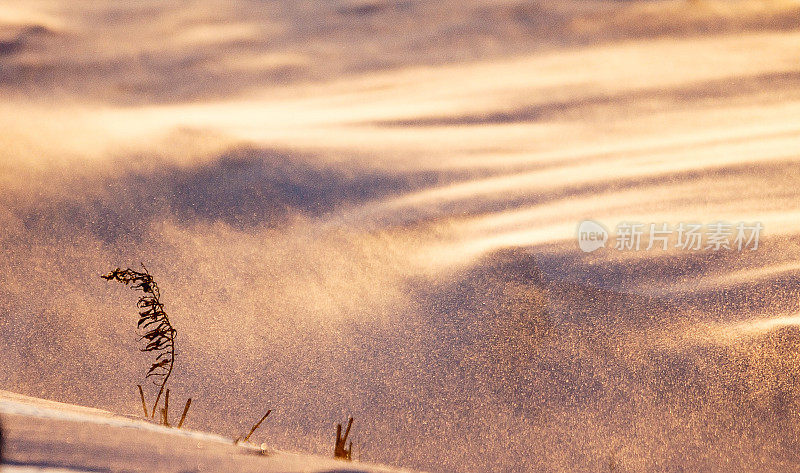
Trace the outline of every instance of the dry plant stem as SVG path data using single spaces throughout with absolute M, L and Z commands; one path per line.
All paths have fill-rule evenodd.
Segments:
M 245 438 L 244 439 L 245 443 L 246 442 L 248 441 L 250 437 L 261 424 L 269 415 L 271 413 L 271 409 L 266 412 L 266 413 L 252 428 Z
M 353 418 L 351 417 L 349 420 L 348 425 L 343 438 L 342 439 L 342 443 L 345 443 L 350 433 L 353 422 Z
M 168 371 L 164 377 L 162 382 L 153 407 L 153 416 L 155 415 L 155 411 L 158 405 L 161 396 L 165 388 L 165 386 L 171 374 L 174 363 L 170 363 Z M 170 359 L 174 361 L 174 342 L 170 344 Z M 173 342 L 174 340 L 174 333 L 173 335 Z M 167 389 L 167 394 L 169 391 Z
M 170 390 L 168 389 L 167 388 L 165 395 L 164 402 L 164 406 L 162 410 L 162 418 L 163 416 L 162 424 L 169 427 L 168 417 L 169 397 Z
M 352 441 L 351 441 L 348 449 L 347 444 L 347 439 L 351 430 L 353 419 L 354 418 L 350 417 L 344 436 L 342 436 L 342 425 L 337 423 L 337 433 L 334 453 L 334 457 L 348 460 L 352 460 Z
M 158 394 L 149 415 L 154 419 L 162 395 L 173 369 L 175 356 L 175 343 L 176 331 L 172 326 L 160 300 L 160 292 L 157 284 L 153 279 L 146 267 L 142 264 L 143 271 L 136 271 L 130 268 L 123 270 L 118 268 L 101 277 L 109 281 L 114 280 L 120 282 L 144 293 L 137 302 L 137 306 L 140 310 L 138 328 L 145 331 L 141 338 L 148 343 L 141 351 L 159 353 L 145 376 L 161 379 Z
M 144 416 L 145 418 L 149 417 L 142 386 L 141 385 L 137 385 L 142 403 L 142 405 L 144 412 Z
M 187 402 L 186 403 L 181 417 L 179 423 L 177 427 L 180 429 L 184 423 L 187 414 L 192 402 L 192 398 L 188 398 Z

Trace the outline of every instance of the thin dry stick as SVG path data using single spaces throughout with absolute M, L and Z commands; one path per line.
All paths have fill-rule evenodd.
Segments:
M 266 412 L 266 413 L 252 428 L 248 434 L 244 439 L 244 443 L 248 441 L 250 437 L 254 432 L 269 415 L 271 413 L 271 409 Z
M 352 427 L 353 419 L 354 418 L 350 417 L 344 436 L 342 436 L 342 424 L 337 424 L 336 440 L 334 452 L 334 457 L 350 460 L 352 459 L 352 440 L 348 450 L 346 442 Z
M 351 430 L 351 429 L 353 422 L 353 418 L 351 417 L 350 416 L 349 420 L 345 433 L 342 439 L 342 443 L 346 442 L 347 439 Z
M 155 401 L 154 406 L 153 417 L 155 414 L 155 407 L 157 406 L 168 379 L 172 372 L 173 364 L 169 363 L 169 368 L 163 380 Z M 175 353 L 174 348 L 174 344 L 171 344 L 169 348 L 170 350 L 170 360 L 174 360 Z M 174 331 L 172 335 L 174 337 Z M 168 390 L 167 391 L 167 397 L 168 395 Z M 166 405 L 166 399 L 165 402 Z
M 142 386 L 137 384 L 140 395 L 145 418 L 149 417 L 146 403 L 144 395 Z
M 192 398 L 188 398 L 184 409 L 178 425 L 179 430 L 182 426 L 184 422 L 192 401 Z
M 162 409 L 163 415 L 163 425 L 170 427 L 169 426 L 168 417 L 169 397 L 170 391 L 171 390 L 167 389 L 166 390 L 164 401 L 164 408 Z

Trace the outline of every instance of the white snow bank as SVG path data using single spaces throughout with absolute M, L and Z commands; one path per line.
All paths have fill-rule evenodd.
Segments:
M 163 427 L 146 421 L 120 416 L 107 411 L 29 397 L 0 390 L 0 415 L 3 421 L 5 443 L 2 473 L 130 472 L 171 472 L 178 473 L 216 471 L 231 473 L 261 472 L 266 473 L 398 473 L 402 470 L 382 466 L 347 462 L 317 456 L 272 450 L 265 446 L 235 445 L 232 439 L 204 432 Z

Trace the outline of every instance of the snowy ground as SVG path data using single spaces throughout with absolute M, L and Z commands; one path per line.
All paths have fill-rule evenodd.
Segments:
M 106 411 L 28 397 L 0 390 L 0 414 L 3 426 L 4 456 L 1 471 L 6 473 L 45 472 L 179 472 L 186 473 L 195 471 L 218 472 L 241 472 L 310 473 L 314 472 L 343 473 L 386 473 L 405 471 L 380 466 L 345 462 L 328 458 L 272 450 L 264 445 L 234 445 L 231 439 L 197 431 L 166 428 L 137 419 L 119 416 Z

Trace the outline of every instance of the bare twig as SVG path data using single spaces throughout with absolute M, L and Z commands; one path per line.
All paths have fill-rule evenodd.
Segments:
M 269 415 L 271 413 L 271 409 L 265 413 L 265 414 L 258 422 L 254 424 L 254 425 L 249 432 L 243 439 L 240 437 L 234 440 L 236 444 L 240 441 L 247 442 L 251 436 L 255 431 L 261 424 Z
M 166 390 L 164 401 L 164 406 L 162 410 L 162 424 L 165 426 L 170 427 L 170 425 L 168 419 L 169 397 L 170 391 L 171 390 L 167 389 Z
M 145 400 L 143 389 L 141 385 L 137 385 L 139 391 L 145 418 L 149 417 L 147 407 Z
M 334 457 L 339 459 L 352 460 L 352 440 L 350 443 L 348 449 L 347 443 L 347 439 L 350 433 L 354 418 L 350 417 L 343 437 L 342 434 L 342 425 L 337 423 L 337 432 L 334 453 Z
M 180 429 L 184 423 L 187 414 L 189 409 L 192 402 L 192 398 L 188 398 L 187 402 L 186 403 L 181 417 L 177 427 Z

